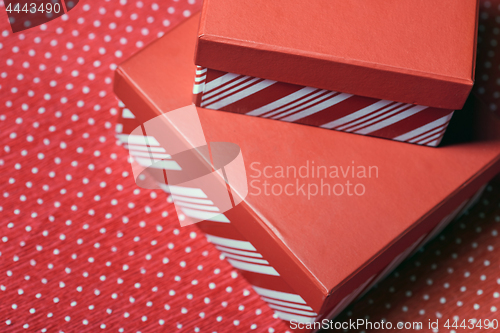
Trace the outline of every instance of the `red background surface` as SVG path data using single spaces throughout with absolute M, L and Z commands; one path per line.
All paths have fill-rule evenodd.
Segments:
M 138 189 L 133 181 L 125 150 L 115 144 L 114 127 L 118 106 L 112 91 L 112 76 L 117 64 L 200 8 L 199 0 L 154 2 L 146 1 L 115 0 L 96 2 L 83 1 L 68 14 L 39 27 L 15 34 L 11 33 L 4 8 L 0 9 L 0 332 L 6 332 L 93 332 L 98 331 L 149 332 L 285 332 L 286 327 L 258 297 L 245 282 L 204 238 L 196 226 L 180 227 L 166 195 L 157 191 Z M 500 186 L 493 183 L 480 203 L 463 219 L 455 223 L 425 249 L 398 268 L 396 272 L 337 319 L 342 320 L 367 316 L 371 319 L 422 321 L 457 317 L 461 319 L 500 318 Z M 500 2 L 482 1 L 480 27 L 478 77 L 478 92 L 492 112 L 499 110 L 498 39 L 500 24 Z

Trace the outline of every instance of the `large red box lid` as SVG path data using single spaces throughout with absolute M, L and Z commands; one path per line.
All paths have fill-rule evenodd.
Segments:
M 447 109 L 461 109 L 473 84 L 474 78 L 478 0 L 361 1 L 345 0 L 319 0 L 315 1 L 287 0 L 260 1 L 255 0 L 205 0 L 200 24 L 195 62 L 201 66 L 223 71 L 346 93 L 407 103 Z
M 232 142 L 240 146 L 249 176 L 257 176 L 256 168 L 263 172 L 264 167 L 271 166 L 270 171 L 276 171 L 276 166 L 294 166 L 298 168 L 307 164 L 334 166 L 378 166 L 378 177 L 351 180 L 364 183 L 366 190 L 365 195 L 315 196 L 312 201 L 302 195 L 248 195 L 244 201 L 234 209 L 226 213 L 233 227 L 258 250 L 281 275 L 284 281 L 309 304 L 312 309 L 322 315 L 354 289 L 358 288 L 389 264 L 398 253 L 408 254 L 437 224 L 500 170 L 500 143 L 498 139 L 485 138 L 463 143 L 450 144 L 438 150 L 425 147 L 401 145 L 396 142 L 321 130 L 284 122 L 271 122 L 261 119 L 198 108 L 198 114 L 208 142 Z M 135 114 L 139 122 L 145 122 L 161 114 L 190 104 L 192 76 L 195 67 L 189 59 L 194 51 L 196 26 L 188 21 L 121 65 L 116 72 L 115 92 Z M 487 113 L 478 113 L 482 130 L 485 123 L 498 133 L 500 122 Z M 296 180 L 273 177 L 272 182 L 283 186 Z M 260 177 L 250 177 L 261 181 L 259 187 L 266 178 L 261 172 Z M 323 148 L 330 147 L 327 154 Z M 319 179 L 310 178 L 311 183 Z

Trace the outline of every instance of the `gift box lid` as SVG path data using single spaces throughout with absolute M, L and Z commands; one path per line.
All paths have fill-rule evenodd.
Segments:
M 286 0 L 263 1 L 259 0 L 205 0 L 200 23 L 195 61 L 197 65 L 227 72 L 369 97 L 447 109 L 461 109 L 472 87 L 474 78 L 478 0 L 369 1 L 321 0 L 314 1 Z
M 334 289 L 440 208 L 447 206 L 450 210 L 469 197 L 500 170 L 500 140 L 487 138 L 463 143 L 450 144 L 437 150 L 426 147 L 402 145 L 392 141 L 352 135 L 283 122 L 270 122 L 264 119 L 199 108 L 198 113 L 207 142 L 233 142 L 241 147 L 249 182 L 259 178 L 261 190 L 265 180 L 283 188 L 290 183 L 320 183 L 318 178 L 281 178 L 275 175 L 279 166 L 299 168 L 308 164 L 310 173 L 312 163 L 317 166 L 338 167 L 340 172 L 346 172 L 347 168 L 362 166 L 366 167 L 375 166 L 378 174 L 368 178 L 353 176 L 350 168 L 345 178 L 324 180 L 332 184 L 350 179 L 353 184 L 362 183 L 366 189 L 364 195 L 316 196 L 309 199 L 303 195 L 248 195 L 242 203 L 257 222 L 311 279 L 325 297 Z M 138 121 L 144 122 L 158 115 L 190 104 L 192 80 L 194 69 L 191 59 L 195 47 L 196 31 L 196 18 L 192 18 L 119 66 L 115 79 L 115 92 L 134 113 Z M 500 121 L 491 119 L 491 114 L 477 114 L 481 120 L 479 130 L 486 124 L 500 129 Z M 246 232 L 245 236 L 254 245 L 264 247 L 258 233 Z M 266 248 L 260 251 L 277 267 L 281 265 Z M 301 287 L 293 275 L 285 277 L 292 287 Z M 241 230 L 253 227 L 252 225 L 239 225 L 236 219 L 231 222 Z M 268 179 L 263 173 L 274 175 Z M 249 191 L 255 191 L 250 184 Z

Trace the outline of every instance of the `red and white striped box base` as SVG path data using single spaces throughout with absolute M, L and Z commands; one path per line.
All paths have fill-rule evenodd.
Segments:
M 439 145 L 454 111 L 450 110 L 377 99 L 274 81 L 248 76 L 229 73 L 197 66 L 195 81 L 193 91 L 195 104 L 200 107 L 302 124 L 370 136 L 435 147 Z
M 207 240 L 217 248 L 234 268 L 238 269 L 247 280 L 251 283 L 253 288 L 274 311 L 277 317 L 285 321 L 305 323 L 314 322 L 318 315 L 306 302 L 303 298 L 292 289 L 283 279 L 278 272 L 255 247 L 252 243 L 247 240 L 233 225 L 226 215 L 220 214 L 224 219 L 202 221 L 196 225 L 206 234 Z M 131 133 L 135 128 L 142 125 L 137 120 L 134 114 L 120 101 L 120 109 L 115 130 L 118 141 L 129 153 L 129 162 L 141 165 L 153 165 L 154 155 L 148 161 L 144 161 L 144 151 L 150 154 L 156 154 L 147 150 L 152 148 L 146 143 L 155 141 L 155 137 L 140 137 Z M 189 197 L 189 193 L 195 190 L 202 191 L 198 189 L 183 188 L 182 196 L 171 191 L 182 188 L 175 186 L 164 186 L 164 179 L 155 179 L 156 174 L 149 174 L 149 181 L 158 182 L 159 187 L 169 194 L 169 198 L 176 196 L 176 201 L 192 204 L 193 200 L 201 201 L 196 197 Z M 180 219 L 190 218 L 188 213 L 184 216 L 179 216 Z M 131 140 L 138 144 L 130 145 Z
M 256 291 L 275 313 L 278 318 L 288 322 L 292 328 L 299 323 L 305 328 L 308 324 L 334 318 L 353 301 L 361 296 L 391 272 L 400 264 L 443 230 L 451 221 L 460 216 L 476 203 L 486 186 L 482 186 L 476 194 L 456 205 L 452 211 L 438 222 L 430 231 L 419 235 L 417 240 L 405 246 L 402 252 L 389 251 L 383 255 L 390 257 L 390 263 L 380 266 L 380 270 L 377 274 L 367 273 L 363 269 L 358 273 L 360 282 L 353 285 L 340 287 L 331 296 L 319 313 L 306 302 L 300 291 L 295 291 L 283 278 L 279 271 L 271 265 L 264 255 L 259 252 L 258 247 L 247 240 L 231 222 L 234 218 L 243 219 L 249 214 L 243 214 L 241 206 L 237 206 L 226 213 L 223 219 L 202 221 L 196 225 L 206 234 L 207 240 L 213 244 L 233 267 L 239 270 Z M 144 156 L 145 148 L 150 148 L 147 144 L 130 146 L 130 136 L 134 136 L 136 142 L 149 142 L 154 141 L 154 137 L 148 137 L 148 140 L 131 134 L 134 128 L 141 125 L 136 119 L 134 114 L 120 102 L 121 111 L 118 118 L 116 129 L 117 138 L 129 152 L 131 158 L 140 164 Z M 164 179 L 160 179 L 158 185 L 170 195 L 177 195 L 171 191 L 177 187 L 168 187 L 163 184 Z M 189 203 L 194 199 L 189 197 L 185 194 L 197 189 L 184 188 L 181 199 Z M 300 332 L 308 332 L 312 330 L 293 330 Z M 148 166 L 155 160 L 152 156 Z M 189 214 L 187 217 L 183 216 L 178 218 L 189 218 Z M 380 257 L 374 261 L 381 261 Z M 154 180 L 154 174 L 150 175 Z

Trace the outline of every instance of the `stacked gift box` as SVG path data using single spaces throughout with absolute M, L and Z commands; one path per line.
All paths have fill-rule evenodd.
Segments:
M 485 185 L 500 169 L 500 120 L 483 108 L 476 108 L 473 98 L 464 106 L 473 84 L 478 3 L 472 0 L 462 1 L 381 3 L 278 1 L 248 1 L 206 0 L 201 14 L 190 18 L 117 68 L 114 91 L 124 104 L 116 131 L 135 161 L 134 172 L 138 186 L 161 188 L 171 194 L 182 226 L 196 222 L 210 240 L 245 277 L 281 319 L 290 322 L 290 328 L 306 332 L 317 330 L 313 323 L 334 317 L 475 202 Z M 157 183 L 140 183 L 146 171 Z M 193 165 L 200 166 L 187 177 L 185 172 Z
M 430 1 L 374 4 L 322 1 L 313 4 L 304 1 L 244 2 L 216 1 L 206 1 L 201 17 L 195 61 L 198 66 L 195 88 L 197 106 L 337 130 L 432 146 L 438 145 L 454 110 L 461 109 L 473 85 L 478 2 L 474 0 L 463 1 L 458 7 L 453 1 Z

